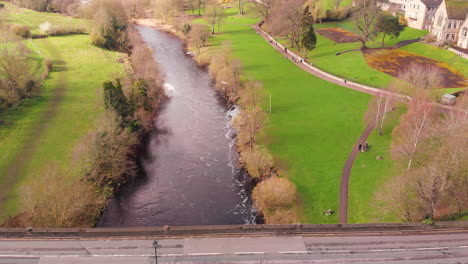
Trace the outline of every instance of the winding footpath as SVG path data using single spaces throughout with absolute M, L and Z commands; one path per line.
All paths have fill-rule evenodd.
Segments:
M 323 80 L 348 88 L 375 96 L 387 97 L 401 101 L 408 101 L 412 99 L 405 95 L 387 91 L 373 87 L 368 86 L 346 80 L 328 73 L 317 68 L 305 61 L 302 57 L 283 46 L 261 28 L 261 23 L 253 25 L 254 30 L 275 49 L 286 58 L 292 60 L 299 67 L 305 71 Z M 358 145 L 366 141 L 371 132 L 375 126 L 375 122 L 371 121 L 367 126 L 355 144 L 345 163 L 342 172 L 340 184 L 339 209 L 339 223 L 346 224 L 348 221 L 348 199 L 349 181 L 352 168 L 358 153 Z M 444 105 L 433 103 L 437 106 L 438 110 L 444 112 L 458 109 Z M 467 114 L 463 110 L 457 112 L 460 114 Z M 408 42 L 415 42 L 415 40 L 411 40 Z

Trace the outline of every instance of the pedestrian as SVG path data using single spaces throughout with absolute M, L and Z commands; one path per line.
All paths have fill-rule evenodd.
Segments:
M 288 51 L 286 47 L 284 47 L 284 50 L 287 54 Z
M 362 144 L 359 144 L 358 147 L 358 151 L 361 151 L 362 149 Z
M 348 80 L 344 79 L 344 83 L 347 83 L 347 81 Z

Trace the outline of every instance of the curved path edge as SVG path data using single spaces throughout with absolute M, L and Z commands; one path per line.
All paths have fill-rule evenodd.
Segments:
M 373 130 L 375 126 L 375 121 L 371 121 L 367 126 L 359 138 L 354 145 L 352 150 L 347 159 L 343 168 L 341 178 L 340 184 L 339 205 L 339 223 L 344 224 L 348 223 L 348 210 L 349 198 L 348 194 L 349 190 L 349 181 L 352 168 L 355 160 L 358 154 L 358 148 L 359 144 L 363 144 L 367 139 Z

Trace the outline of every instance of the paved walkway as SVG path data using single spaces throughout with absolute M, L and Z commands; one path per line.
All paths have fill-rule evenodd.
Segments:
M 407 96 L 360 84 L 352 82 L 325 72 L 315 67 L 311 64 L 306 62 L 302 57 L 291 51 L 279 43 L 271 36 L 267 33 L 258 24 L 253 26 L 254 30 L 261 36 L 274 48 L 284 56 L 296 63 L 297 66 L 309 73 L 317 77 L 332 83 L 361 92 L 376 96 L 390 97 L 400 101 L 408 101 L 412 99 Z M 339 211 L 339 223 L 347 223 L 348 209 L 348 200 L 349 180 L 352 167 L 358 153 L 358 145 L 366 141 L 367 137 L 369 136 L 375 125 L 375 121 L 371 121 L 363 132 L 353 148 L 346 161 L 342 172 L 340 186 Z M 466 112 L 462 110 L 458 110 L 452 107 L 435 103 L 431 103 L 436 105 L 439 111 L 444 112 L 455 110 L 459 114 L 466 114 Z
M 359 144 L 364 144 L 375 126 L 375 121 L 371 121 L 368 125 L 355 144 L 353 148 L 346 161 L 342 171 L 340 186 L 339 207 L 339 223 L 346 224 L 348 221 L 348 201 L 349 181 L 352 168 L 355 160 L 358 154 L 358 148 Z
M 284 56 L 289 59 L 296 61 L 296 65 L 307 72 L 311 73 L 317 77 L 335 84 L 348 88 L 372 95 L 383 96 L 388 96 L 400 99 L 400 100 L 409 99 L 407 96 L 400 94 L 387 91 L 373 87 L 368 86 L 349 81 L 339 77 L 333 75 L 319 69 L 308 63 L 300 56 L 286 48 L 272 37 L 260 28 L 259 25 L 254 25 L 253 27 L 257 33 L 261 36 L 273 47 Z

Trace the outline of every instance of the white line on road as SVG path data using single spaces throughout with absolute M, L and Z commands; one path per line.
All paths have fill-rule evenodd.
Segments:
M 221 253 L 189 253 L 185 255 L 190 256 L 202 256 L 217 255 L 221 255 Z
M 280 254 L 307 254 L 310 252 L 306 251 L 279 251 Z
M 234 252 L 235 255 L 250 255 L 261 254 L 265 254 L 265 252 Z

